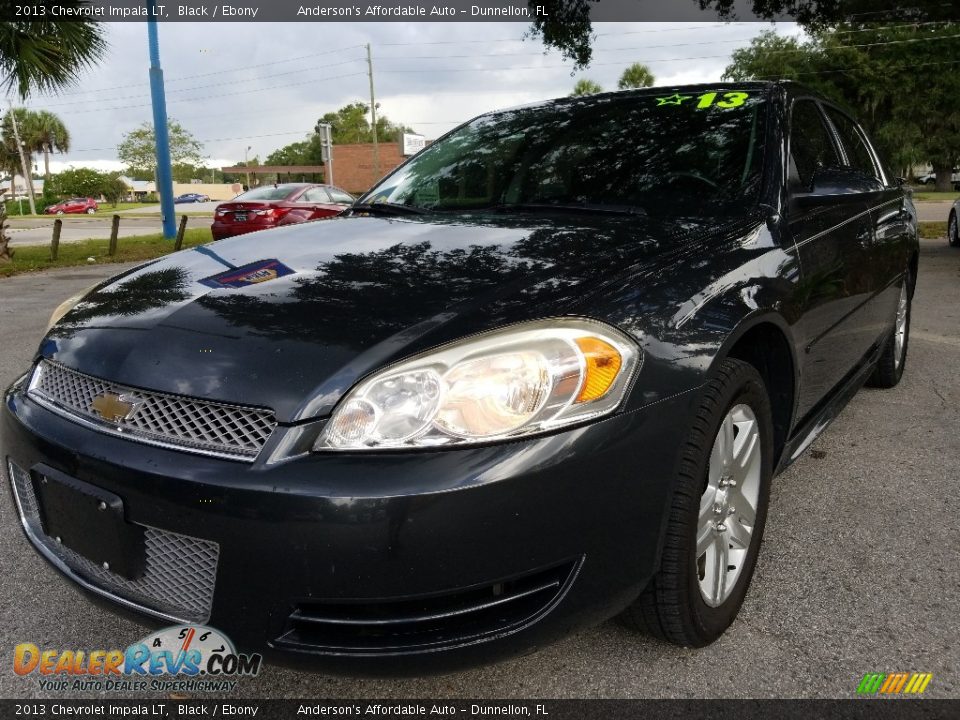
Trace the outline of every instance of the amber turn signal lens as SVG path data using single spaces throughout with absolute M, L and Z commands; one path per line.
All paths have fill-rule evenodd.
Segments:
M 595 337 L 582 337 L 575 340 L 586 361 L 586 369 L 584 382 L 575 402 L 580 403 L 597 399 L 603 396 L 610 388 L 616 379 L 622 364 L 622 359 L 618 350 L 611 345 Z

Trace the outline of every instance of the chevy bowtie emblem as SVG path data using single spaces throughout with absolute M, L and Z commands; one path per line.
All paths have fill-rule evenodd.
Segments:
M 99 395 L 93 399 L 90 405 L 90 410 L 105 420 L 114 423 L 130 418 L 143 402 L 125 394 L 121 395 L 108 392 Z

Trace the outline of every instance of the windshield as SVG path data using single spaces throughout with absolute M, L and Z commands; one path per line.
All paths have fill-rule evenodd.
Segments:
M 281 200 L 286 198 L 297 191 L 303 189 L 303 185 L 284 184 L 286 185 L 271 185 L 254 188 L 235 197 L 233 201 L 246 201 Z
M 632 209 L 652 214 L 715 214 L 735 212 L 755 203 L 759 192 L 766 103 L 763 94 L 725 89 L 700 93 L 665 90 L 659 93 L 612 95 L 566 100 L 491 114 L 475 119 L 425 149 L 369 192 L 363 202 L 385 202 L 434 211 L 497 209 L 543 211 L 545 206 Z

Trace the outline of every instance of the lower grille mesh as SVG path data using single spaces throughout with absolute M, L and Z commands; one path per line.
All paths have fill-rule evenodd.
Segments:
M 135 580 L 130 580 L 113 573 L 46 536 L 42 529 L 39 509 L 30 474 L 10 461 L 8 470 L 23 522 L 32 540 L 60 560 L 75 573 L 94 586 L 149 610 L 157 611 L 186 621 L 205 622 L 210 615 L 220 546 L 214 542 L 173 533 L 149 527 L 145 527 L 146 568 L 142 576 Z

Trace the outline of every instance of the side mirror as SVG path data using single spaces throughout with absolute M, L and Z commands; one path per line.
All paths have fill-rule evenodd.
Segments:
M 808 190 L 793 193 L 792 200 L 801 206 L 815 205 L 825 201 L 832 200 L 855 199 L 858 194 L 872 190 L 869 179 L 862 173 L 851 168 L 833 167 L 835 168 L 820 168 L 815 171 L 812 180 L 812 187 Z

